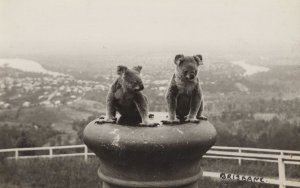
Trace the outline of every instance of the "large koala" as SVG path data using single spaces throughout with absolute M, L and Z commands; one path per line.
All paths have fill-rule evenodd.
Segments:
M 148 116 L 148 102 L 146 96 L 141 93 L 144 88 L 143 83 L 140 77 L 140 73 L 142 68 L 141 66 L 134 67 L 131 69 L 129 69 L 125 66 L 117 66 L 117 73 L 119 76 L 111 86 L 107 96 L 107 104 L 106 117 L 95 122 L 99 124 L 106 123 L 116 123 L 116 111 L 121 115 L 117 123 L 124 125 L 135 125 L 139 124 L 141 126 L 157 126 L 159 123 L 150 123 Z
M 186 121 L 191 122 L 199 123 L 199 119 L 204 120 L 208 119 L 202 115 L 203 107 L 203 101 L 202 92 L 197 74 L 198 72 L 198 67 L 203 64 L 201 55 L 189 56 L 180 55 L 176 55 L 174 61 L 176 66 L 176 70 L 172 77 L 166 96 L 167 102 L 168 103 L 169 119 L 162 123 L 168 124 L 177 123 Z

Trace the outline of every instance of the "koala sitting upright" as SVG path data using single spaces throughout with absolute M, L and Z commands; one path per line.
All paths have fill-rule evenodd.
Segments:
M 166 97 L 168 105 L 169 114 L 169 118 L 167 121 L 163 121 L 163 123 L 168 124 L 177 123 L 186 121 L 195 123 L 199 122 L 199 119 L 204 120 L 208 119 L 202 115 L 203 107 L 203 102 L 202 93 L 197 73 L 199 65 L 203 65 L 201 55 L 192 56 L 176 55 L 174 62 L 176 65 L 176 70 L 173 76 L 169 87 L 167 91 Z
M 118 66 L 117 73 L 119 76 L 116 80 L 112 85 L 108 93 L 107 98 L 107 104 L 106 117 L 95 122 L 99 124 L 106 123 L 116 123 L 116 111 L 121 115 L 118 121 L 118 124 L 125 125 L 135 125 L 139 124 L 142 126 L 155 126 L 159 123 L 149 123 L 148 114 L 148 105 L 147 98 L 140 91 L 144 89 L 142 81 L 140 77 L 141 66 L 139 66 L 129 69 L 125 66 Z

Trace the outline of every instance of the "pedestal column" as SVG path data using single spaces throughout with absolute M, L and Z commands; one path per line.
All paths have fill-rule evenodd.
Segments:
M 172 126 L 161 125 L 153 128 L 147 127 L 137 127 L 123 126 L 115 124 L 106 124 L 98 125 L 93 121 L 87 125 L 84 131 L 84 143 L 96 154 L 100 161 L 100 166 L 98 170 L 98 176 L 103 182 L 103 188 L 128 188 L 135 187 L 139 188 L 152 187 L 156 188 L 160 187 L 179 188 L 198 188 L 198 182 L 202 174 L 200 163 L 202 157 L 214 144 L 216 140 L 216 131 L 212 124 L 207 121 L 202 121 L 198 124 L 192 123 L 188 123 Z

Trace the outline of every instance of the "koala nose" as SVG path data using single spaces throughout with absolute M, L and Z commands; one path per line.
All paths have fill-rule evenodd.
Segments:
M 144 89 L 144 86 L 142 84 L 141 86 L 137 86 L 133 89 L 136 91 L 140 91 Z
M 139 91 L 140 89 L 140 91 L 144 89 L 144 87 L 145 86 L 141 85 Z

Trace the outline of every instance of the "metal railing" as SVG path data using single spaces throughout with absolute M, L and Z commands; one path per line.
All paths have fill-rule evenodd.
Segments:
M 204 156 L 204 158 L 226 159 L 233 160 L 237 160 L 239 165 L 242 165 L 242 161 L 256 161 L 274 163 L 278 163 L 278 179 L 270 178 L 265 178 L 264 183 L 268 184 L 272 184 L 279 185 L 280 188 L 284 188 L 287 186 L 296 187 L 300 187 L 300 181 L 295 181 L 287 180 L 285 170 L 285 164 L 300 165 L 300 151 L 286 150 L 265 149 L 255 148 L 231 147 L 217 146 L 213 146 Z M 217 174 L 209 173 L 209 177 L 217 177 Z M 218 173 L 218 178 L 220 178 L 220 173 Z
M 300 181 L 295 181 L 287 180 L 285 170 L 285 164 L 300 165 L 300 151 L 267 149 L 251 148 L 235 147 L 213 146 L 202 158 L 219 159 L 237 160 L 238 165 L 242 165 L 242 161 L 256 161 L 274 163 L 278 163 L 278 179 L 274 178 L 264 178 L 265 181 L 262 183 L 279 185 L 280 188 L 284 188 L 287 186 L 296 187 L 300 187 Z M 72 145 L 68 146 L 58 146 L 44 147 L 22 148 L 1 149 L 0 153 L 6 153 L 5 157 L 17 160 L 19 159 L 38 158 L 70 157 L 81 156 L 86 161 L 88 160 L 88 156 L 94 156 L 94 153 L 90 153 L 86 145 Z M 221 172 L 204 172 L 203 175 L 208 177 L 220 179 Z M 34 154 L 30 154 L 24 152 L 35 152 Z M 73 152 L 67 152 L 67 150 L 73 150 Z M 67 153 L 61 153 L 58 151 L 63 151 Z M 43 154 L 36 154 L 40 152 Z

